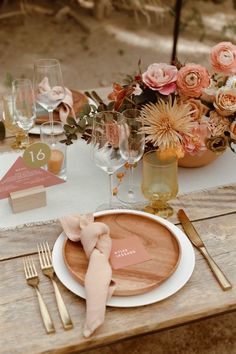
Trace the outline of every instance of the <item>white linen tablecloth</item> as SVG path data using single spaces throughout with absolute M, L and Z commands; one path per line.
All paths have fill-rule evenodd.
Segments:
M 40 208 L 23 212 L 18 214 L 13 214 L 7 198 L 0 200 L 0 229 L 3 229 L 36 222 L 44 222 L 55 219 L 64 215 L 77 212 L 83 213 L 92 212 L 101 204 L 108 202 L 109 194 L 108 175 L 104 172 L 91 161 L 90 156 L 90 147 L 82 139 L 68 147 L 67 156 L 67 180 L 65 183 L 46 188 L 47 200 L 47 206 Z M 236 182 L 236 155 L 229 151 L 227 151 L 210 165 L 204 167 L 192 169 L 179 168 L 179 194 L 205 189 Z M 21 153 L 14 152 L 0 153 L 0 178 L 2 178 Z M 135 171 L 135 183 L 140 185 L 141 181 L 141 167 L 139 166 Z M 116 176 L 113 181 L 117 182 Z

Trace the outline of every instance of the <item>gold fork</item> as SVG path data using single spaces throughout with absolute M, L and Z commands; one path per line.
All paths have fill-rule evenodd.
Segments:
M 38 287 L 39 282 L 39 278 L 32 258 L 28 258 L 28 259 L 24 258 L 23 261 L 24 269 L 26 280 L 28 285 L 32 286 L 36 291 L 38 299 L 41 314 L 45 328 L 47 333 L 54 333 L 55 329 L 52 321 L 45 303 L 42 297 Z
M 69 329 L 73 328 L 73 324 L 63 299 L 56 282 L 54 279 L 54 270 L 52 265 L 52 261 L 51 252 L 49 246 L 47 242 L 38 244 L 37 245 L 38 252 L 40 264 L 43 274 L 50 278 L 52 282 L 54 289 L 57 304 L 59 312 L 63 325 L 64 329 Z

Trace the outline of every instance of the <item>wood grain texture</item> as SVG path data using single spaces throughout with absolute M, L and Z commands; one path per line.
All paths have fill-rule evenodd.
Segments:
M 177 266 L 181 255 L 179 244 L 174 235 L 164 226 L 158 222 L 142 216 L 138 215 L 121 213 L 115 214 L 107 215 L 96 218 L 97 221 L 106 223 L 110 229 L 110 234 L 112 239 L 124 239 L 128 237 L 136 236 L 140 239 L 151 258 L 151 260 L 138 264 L 115 270 L 113 268 L 112 277 L 116 284 L 116 289 L 113 295 L 124 296 L 142 294 L 154 288 L 163 282 L 173 273 Z M 64 245 L 64 258 L 68 268 L 74 277 L 83 285 L 86 272 L 88 266 L 88 262 L 81 244 L 67 240 Z
M 62 230 L 59 223 L 29 227 L 13 231 L 0 232 L 1 255 L 0 290 L 0 354 L 17 353 L 21 354 L 58 353 L 77 353 L 81 352 L 127 338 L 180 325 L 195 320 L 231 311 L 236 309 L 236 213 L 203 219 L 193 222 L 211 254 L 233 284 L 232 290 L 223 292 L 213 276 L 206 262 L 196 250 L 196 266 L 192 276 L 188 283 L 177 293 L 164 301 L 152 305 L 129 309 L 107 308 L 106 319 L 104 323 L 91 338 L 85 340 L 82 336 L 82 328 L 85 317 L 85 301 L 70 293 L 61 283 L 59 285 L 75 326 L 73 330 L 67 331 L 63 330 L 58 314 L 52 286 L 48 279 L 39 272 L 39 265 L 36 253 L 36 243 L 42 240 L 48 240 L 51 247 Z M 22 255 L 33 254 L 40 277 L 40 289 L 51 312 L 56 328 L 56 334 L 48 337 L 44 331 L 39 312 L 34 290 L 27 286 L 24 277 L 22 265 Z
M 193 274 L 187 285 L 174 295 L 164 301 L 152 305 L 129 309 L 107 308 L 105 323 L 99 328 L 91 338 L 85 340 L 82 336 L 82 328 L 85 317 L 85 302 L 65 289 L 63 285 L 59 284 L 64 299 L 67 305 L 75 325 L 73 330 L 64 331 L 61 324 L 58 313 L 51 283 L 40 271 L 37 255 L 33 255 L 40 277 L 40 289 L 51 312 L 56 328 L 56 335 L 46 336 L 39 313 L 37 301 L 34 290 L 26 285 L 22 265 L 22 257 L 1 261 L 0 284 L 0 354 L 6 354 L 78 353 L 103 345 L 134 336 L 164 329 L 183 324 L 195 320 L 229 311 L 236 310 L 236 221 L 235 214 L 215 217 L 214 222 L 210 219 L 201 220 L 193 223 L 201 235 L 211 254 L 222 269 L 227 274 L 233 285 L 233 289 L 228 292 L 223 292 L 214 278 L 207 264 L 200 254 L 196 250 L 196 266 Z M 48 240 L 51 247 L 60 232 L 58 225 L 47 225 L 47 234 L 46 228 L 36 227 L 37 231 L 26 236 L 36 252 L 36 243 L 40 240 Z M 31 247 L 27 247 L 27 242 L 22 242 L 26 228 L 11 232 L 8 248 L 12 248 L 13 241 L 20 237 L 20 241 L 16 248 L 21 244 L 25 246 L 24 253 L 28 253 Z M 5 239 L 2 232 L 0 242 Z

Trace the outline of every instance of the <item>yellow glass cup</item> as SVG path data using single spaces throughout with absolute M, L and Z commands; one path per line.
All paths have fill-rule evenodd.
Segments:
M 176 157 L 164 160 L 158 157 L 157 151 L 151 151 L 144 154 L 143 159 L 142 182 L 142 191 L 145 197 L 149 200 L 149 204 L 144 207 L 144 211 L 166 218 L 173 214 L 173 208 L 166 202 L 171 199 L 175 198 L 178 192 L 178 161 Z

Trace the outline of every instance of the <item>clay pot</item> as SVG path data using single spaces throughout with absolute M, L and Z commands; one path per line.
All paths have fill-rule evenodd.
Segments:
M 193 156 L 189 154 L 185 154 L 185 156 L 178 161 L 178 166 L 187 168 L 191 168 L 202 167 L 207 165 L 211 163 L 217 159 L 219 155 L 209 150 L 207 150 L 202 153 L 202 154 L 194 156 Z

